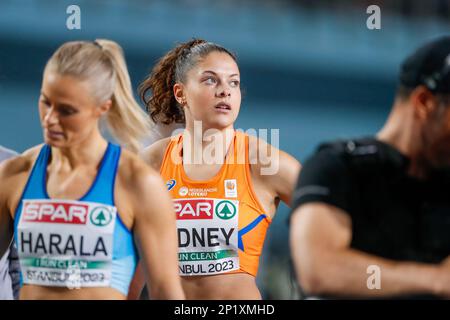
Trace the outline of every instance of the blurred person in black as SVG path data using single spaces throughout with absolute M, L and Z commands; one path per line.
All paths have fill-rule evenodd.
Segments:
M 400 83 L 391 113 L 385 125 L 376 136 L 322 144 L 314 155 L 304 164 L 293 199 L 293 210 L 290 219 L 290 242 L 295 272 L 304 295 L 325 298 L 450 298 L 450 74 L 450 37 L 441 37 L 423 46 L 406 59 L 401 68 Z M 374 288 L 369 284 L 372 276 L 379 276 L 378 285 Z

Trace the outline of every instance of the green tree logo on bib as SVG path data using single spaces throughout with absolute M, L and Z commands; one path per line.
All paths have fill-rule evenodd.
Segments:
M 90 219 L 91 223 L 97 226 L 101 227 L 106 226 L 111 222 L 113 217 L 112 214 L 108 208 L 104 207 L 96 207 L 91 211 L 90 215 Z
M 227 200 L 223 200 L 218 203 L 215 208 L 215 212 L 218 217 L 222 219 L 227 220 L 233 218 L 237 212 L 236 207 L 232 202 Z

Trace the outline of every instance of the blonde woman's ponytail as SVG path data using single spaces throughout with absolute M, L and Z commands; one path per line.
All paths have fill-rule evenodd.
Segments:
M 107 115 L 107 123 L 114 136 L 127 148 L 134 152 L 138 152 L 141 147 L 141 142 L 145 136 L 150 133 L 151 125 L 148 117 L 135 100 L 129 75 L 122 49 L 117 43 L 109 40 L 100 39 L 95 41 L 100 45 L 102 50 L 110 57 L 116 76 L 114 89 L 112 97 L 112 106 Z

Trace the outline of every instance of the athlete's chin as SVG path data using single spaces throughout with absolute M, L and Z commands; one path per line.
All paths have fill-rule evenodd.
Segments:
M 235 121 L 235 118 L 233 117 L 226 117 L 228 118 L 223 117 L 212 119 L 212 121 L 209 121 L 209 127 L 221 130 L 232 127 Z
M 221 131 L 230 128 L 232 128 L 233 124 L 233 122 L 221 123 L 223 122 L 216 122 L 209 125 L 210 130 L 211 129 L 213 129 Z
M 66 146 L 67 144 L 67 142 L 65 140 L 57 139 L 46 137 L 44 137 L 44 143 L 52 147 L 58 148 L 62 148 Z

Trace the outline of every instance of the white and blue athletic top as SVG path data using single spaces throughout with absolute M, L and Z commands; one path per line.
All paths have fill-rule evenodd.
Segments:
M 95 181 L 85 195 L 78 200 L 50 199 L 46 187 L 48 162 L 51 155 L 51 147 L 47 145 L 43 146 L 31 172 L 15 214 L 14 228 L 21 269 L 21 284 L 74 288 L 97 287 L 112 287 L 126 296 L 137 264 L 138 257 L 132 234 L 123 223 L 116 209 L 114 201 L 114 187 L 121 150 L 119 146 L 109 143 L 100 165 Z

